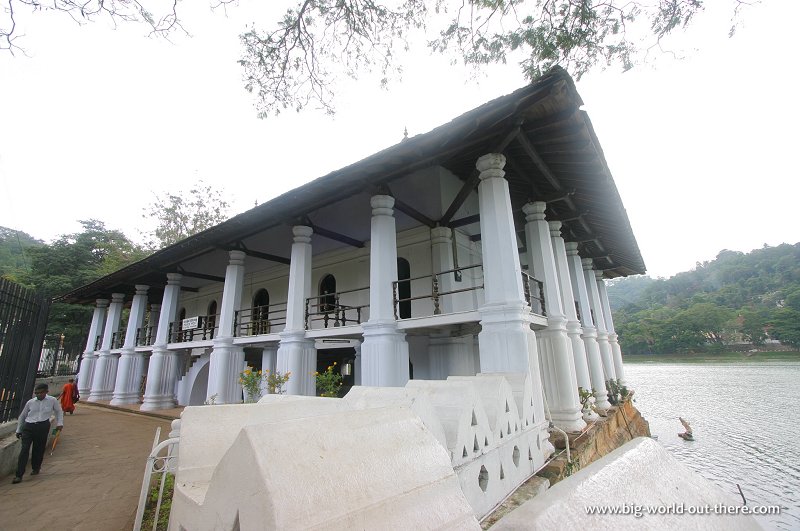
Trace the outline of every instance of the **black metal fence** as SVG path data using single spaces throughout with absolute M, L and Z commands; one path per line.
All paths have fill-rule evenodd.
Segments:
M 32 396 L 34 384 L 48 317 L 50 300 L 8 280 L 0 279 L 0 422 L 5 422 L 17 417 L 24 401 Z
M 66 338 L 63 334 L 59 336 L 46 336 L 42 345 L 42 349 L 36 377 L 64 376 L 77 374 L 79 369 L 82 351 L 85 345 L 82 338 Z

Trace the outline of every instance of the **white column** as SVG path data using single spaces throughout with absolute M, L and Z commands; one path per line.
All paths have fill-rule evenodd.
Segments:
M 611 349 L 608 338 L 602 306 L 600 302 L 599 293 L 597 286 L 596 277 L 592 260 L 584 258 L 582 261 L 584 272 L 585 280 L 589 294 L 591 309 L 594 315 L 594 321 L 597 331 L 597 340 L 600 352 L 604 374 L 604 382 L 612 379 L 616 379 L 612 359 Z
M 121 354 L 111 404 L 116 405 L 138 403 L 139 397 L 139 383 L 144 370 L 144 364 L 143 353 L 136 351 L 136 332 L 143 325 L 147 304 L 147 294 L 149 287 L 145 285 L 135 285 L 135 294 L 132 301 L 126 332 L 125 340 Z
M 361 344 L 359 341 L 354 347 L 355 352 L 354 369 L 354 385 L 361 385 L 362 376 L 361 355 Z
M 242 399 L 242 389 L 238 379 L 244 363 L 244 352 L 242 347 L 233 345 L 235 313 L 240 309 L 245 272 L 244 262 L 246 255 L 243 251 L 229 251 L 229 263 L 226 270 L 223 294 L 218 316 L 219 330 L 212 342 L 213 348 L 210 356 L 207 395 L 208 400 L 215 395 L 215 404 L 223 404 L 240 403 Z
M 581 337 L 582 331 L 581 324 L 578 319 L 575 303 L 575 297 L 570 276 L 565 244 L 561 234 L 562 223 L 558 221 L 550 221 L 548 224 L 550 228 L 563 309 L 567 320 L 567 331 L 572 347 L 574 364 L 578 386 L 586 390 L 591 390 L 591 385 L 584 341 Z
M 404 333 L 398 329 L 394 316 L 393 301 L 393 284 L 397 279 L 396 223 L 393 214 L 394 198 L 386 195 L 376 195 L 371 198 L 370 202 L 372 209 L 370 251 L 370 299 L 369 320 L 362 325 L 364 339 L 361 350 L 362 385 L 369 386 L 395 387 L 404 386 L 409 378 L 409 350 Z
M 97 358 L 96 347 L 97 337 L 102 335 L 107 309 L 110 301 L 107 299 L 97 299 L 90 327 L 88 334 L 86 347 L 82 357 L 78 379 L 79 394 L 88 397 L 92 387 L 95 363 Z
M 583 332 L 582 337 L 586 351 L 587 362 L 590 376 L 591 388 L 595 401 L 595 406 L 603 412 L 611 406 L 608 399 L 600 351 L 597 341 L 597 332 L 592 318 L 590 302 L 581 259 L 578 253 L 578 244 L 574 242 L 567 242 L 565 246 L 568 259 L 568 263 L 573 290 L 577 298 L 580 310 L 580 316 Z
M 605 283 L 602 277 L 602 272 L 596 272 L 598 289 L 603 310 L 608 337 L 615 372 L 619 385 L 626 385 L 626 380 L 624 374 L 623 361 L 620 346 L 618 342 L 618 337 L 614 328 L 612 314 Z
M 88 402 L 106 401 L 111 399 L 113 392 L 113 385 L 115 380 L 117 360 L 116 356 L 111 354 L 112 338 L 119 328 L 123 306 L 124 294 L 120 293 L 113 293 L 106 319 L 101 348 L 95 365 L 91 391 L 88 398 Z
M 542 282 L 543 286 L 548 325 L 545 329 L 536 331 L 542 379 L 552 421 L 561 428 L 567 431 L 581 431 L 586 425 L 582 417 L 572 347 L 566 328 L 567 320 L 564 314 L 549 224 L 545 219 L 546 202 L 533 202 L 522 206 L 526 217 L 525 231 L 528 251 L 528 261 L 532 269 L 533 276 Z
M 305 325 L 305 301 L 311 294 L 312 247 L 311 242 L 312 228 L 305 226 L 294 226 L 292 230 L 294 238 L 292 244 L 287 302 L 286 323 L 285 330 L 279 334 L 281 338 L 277 354 L 277 370 L 283 374 L 291 373 L 290 378 L 285 387 L 286 394 L 316 396 L 316 383 L 313 375 L 316 370 L 316 351 L 314 341 L 306 338 Z
M 177 317 L 180 294 L 180 284 L 182 275 L 175 273 L 167 273 L 168 280 L 164 292 L 154 344 L 148 367 L 146 388 L 143 403 L 139 409 L 147 411 L 172 408 L 176 406 L 175 387 L 177 380 L 178 361 L 176 352 L 167 350 L 170 323 Z

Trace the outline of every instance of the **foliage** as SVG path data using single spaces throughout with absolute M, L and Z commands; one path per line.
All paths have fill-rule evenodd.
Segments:
M 164 481 L 164 487 L 162 497 L 162 503 L 159 512 L 156 531 L 166 531 L 168 526 L 174 489 L 174 475 L 167 472 Z M 150 489 L 145 504 L 145 509 L 142 521 L 141 529 L 154 529 L 155 510 L 158 502 L 159 484 L 157 481 Z
M 261 118 L 289 108 L 299 110 L 311 104 L 333 113 L 333 87 L 338 76 L 357 78 L 360 73 L 378 71 L 383 85 L 403 71 L 401 52 L 409 51 L 411 38 L 437 37 L 425 43 L 432 52 L 451 54 L 453 59 L 478 68 L 486 64 L 518 61 L 527 78 L 534 79 L 558 63 L 578 78 L 593 67 L 614 65 L 628 70 L 675 30 L 684 29 L 704 7 L 703 0 L 661 0 L 652 3 L 639 0 L 396 0 L 384 3 L 373 0 L 303 0 L 288 2 L 284 14 L 265 29 L 252 25 L 240 37 L 245 52 L 239 62 L 244 69 L 245 88 L 256 95 L 256 107 Z M 14 7 L 25 6 L 65 13 L 80 22 L 105 17 L 114 22 L 141 22 L 153 34 L 164 35 L 183 30 L 175 1 L 159 12 L 147 10 L 144 2 L 60 0 L 50 5 L 33 0 L 8 0 L 0 26 L 0 47 L 13 50 L 17 31 Z M 740 8 L 750 4 L 741 0 L 728 0 L 735 26 Z M 214 0 L 214 7 L 236 4 L 236 0 Z
M 793 346 L 800 346 L 800 244 L 783 244 L 775 247 L 765 246 L 748 254 L 726 250 L 721 251 L 713 261 L 698 263 L 693 270 L 678 274 L 668 279 L 651 279 L 644 277 L 617 280 L 608 284 L 609 300 L 613 303 L 615 327 L 626 354 L 660 354 L 722 351 L 725 345 L 744 343 L 759 345 L 772 338 Z
M 82 220 L 82 232 L 62 235 L 50 244 L 27 248 L 27 252 L 30 263 L 30 270 L 19 275 L 19 282 L 26 286 L 40 291 L 49 297 L 62 295 L 142 258 L 148 253 L 132 242 L 120 231 L 106 228 L 103 223 L 97 220 Z M 63 333 L 70 338 L 84 335 L 91 319 L 92 308 L 60 303 L 52 304 L 47 333 L 58 334 Z
M 285 390 L 282 388 L 289 380 L 291 376 L 291 371 L 287 371 L 284 375 L 278 371 L 272 372 L 266 369 L 265 374 L 268 392 L 271 394 L 284 394 Z
M 0 226 L 0 277 L 17 282 L 18 282 L 21 275 L 30 271 L 30 261 L 27 255 L 27 248 L 42 246 L 43 242 L 34 238 L 25 232 L 15 230 Z
M 249 368 L 240 373 L 239 383 L 241 384 L 244 390 L 245 399 L 245 403 L 256 402 L 261 398 L 262 392 L 262 384 L 264 376 L 261 371 L 254 371 Z
M 200 181 L 187 192 L 166 193 L 158 195 L 155 201 L 144 209 L 143 219 L 154 219 L 157 223 L 155 228 L 151 231 L 142 233 L 146 239 L 146 244 L 149 249 L 156 250 L 174 244 L 187 237 L 201 232 L 226 220 L 229 203 L 225 200 L 221 191 L 206 183 Z
M 316 386 L 318 395 L 322 397 L 338 397 L 340 391 L 342 386 L 342 377 L 337 367 L 337 362 L 333 362 L 333 364 L 327 367 L 325 371 L 321 373 L 317 372 L 314 373 L 316 380 Z
M 578 388 L 579 395 L 579 399 L 582 407 L 581 408 L 582 411 L 586 411 L 592 408 L 591 399 L 595 389 L 587 390 L 582 387 Z

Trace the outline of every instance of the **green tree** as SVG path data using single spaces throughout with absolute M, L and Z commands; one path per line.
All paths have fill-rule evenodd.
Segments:
M 50 244 L 28 249 L 31 264 L 30 271 L 21 275 L 20 279 L 23 284 L 40 291 L 50 298 L 61 295 L 144 257 L 148 253 L 132 242 L 120 231 L 106 228 L 103 222 L 96 220 L 81 220 L 82 232 L 63 235 Z M 91 318 L 91 309 L 84 306 L 55 303 L 51 308 L 50 318 L 48 322 L 48 333 L 64 333 L 69 337 L 83 336 Z
M 240 36 L 245 50 L 240 63 L 244 69 L 247 90 L 256 94 L 256 107 L 261 118 L 288 108 L 299 110 L 311 103 L 333 113 L 333 85 L 340 74 L 354 78 L 366 71 L 380 71 L 382 85 L 403 69 L 401 52 L 408 49 L 410 39 L 437 36 L 425 44 L 435 53 L 451 53 L 466 64 L 475 66 L 519 60 L 525 75 L 532 80 L 558 63 L 578 78 L 596 65 L 630 68 L 667 35 L 690 24 L 705 5 L 702 0 L 531 0 L 397 0 L 384 3 L 373 0 L 287 0 L 287 9 L 279 19 L 264 29 L 254 26 Z M 151 34 L 164 35 L 183 30 L 175 1 L 162 10 L 148 9 L 149 2 L 133 2 L 94 0 L 62 0 L 49 4 L 33 0 L 8 0 L 0 21 L 0 47 L 13 50 L 16 33 L 15 8 L 26 6 L 63 13 L 79 21 L 105 17 L 114 22 L 142 22 Z M 740 9 L 749 2 L 728 0 L 734 22 Z M 236 4 L 235 0 L 214 0 L 214 6 Z M 647 39 L 631 28 L 636 24 L 646 29 Z
M 28 271 L 30 267 L 30 261 L 27 255 L 27 249 L 43 245 L 43 242 L 34 238 L 25 232 L 15 230 L 4 227 L 0 227 L 0 277 L 15 281 L 19 280 L 20 275 Z
M 187 192 L 167 193 L 158 197 L 153 203 L 144 209 L 143 219 L 155 219 L 157 224 L 153 230 L 145 233 L 147 247 L 153 251 L 173 244 L 189 236 L 196 234 L 216 225 L 227 219 L 228 203 L 224 198 L 222 192 L 201 181 Z

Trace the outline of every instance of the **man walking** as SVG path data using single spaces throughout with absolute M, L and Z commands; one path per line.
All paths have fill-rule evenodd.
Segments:
M 46 448 L 48 435 L 50 428 L 50 419 L 53 414 L 56 418 L 56 430 L 60 431 L 63 427 L 63 411 L 58 400 L 48 395 L 48 385 L 44 383 L 36 384 L 34 393 L 35 397 L 27 402 L 19 416 L 16 432 L 17 438 L 21 438 L 21 447 L 16 474 L 11 483 L 21 483 L 26 468 L 31 447 L 33 447 L 31 459 L 32 469 L 31 475 L 38 475 L 40 470 Z

